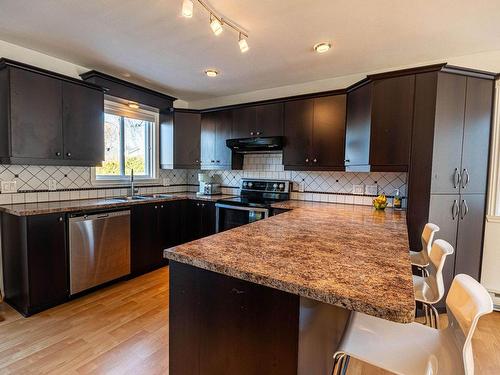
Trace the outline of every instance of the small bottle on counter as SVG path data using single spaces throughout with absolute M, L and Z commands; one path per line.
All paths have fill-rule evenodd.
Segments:
M 394 194 L 393 201 L 393 208 L 397 210 L 401 210 L 402 208 L 402 199 L 400 195 L 400 190 L 398 189 L 396 189 Z

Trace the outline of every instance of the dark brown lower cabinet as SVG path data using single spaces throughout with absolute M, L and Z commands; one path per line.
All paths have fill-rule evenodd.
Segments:
M 168 202 L 134 205 L 131 209 L 131 268 L 134 275 L 145 273 L 162 266 L 167 263 L 163 256 L 163 250 L 170 247 L 178 245 L 183 241 L 181 236 L 184 217 L 184 201 L 172 201 Z
M 189 242 L 215 233 L 215 218 L 216 214 L 215 203 L 211 202 L 203 201 L 190 200 L 185 203 L 183 238 L 183 242 Z
M 213 375 L 230 374 L 249 375 L 262 374 L 285 375 L 297 374 L 299 310 L 299 296 L 291 294 L 175 262 L 171 262 L 170 273 L 170 323 L 169 368 L 172 375 Z
M 25 317 L 65 301 L 69 298 L 68 265 L 66 246 L 66 223 L 64 214 L 56 214 L 21 217 L 2 213 L 2 253 L 5 300 Z
M 462 273 L 468 274 L 479 281 L 482 255 L 482 250 L 485 214 L 485 195 L 480 194 L 448 195 L 431 195 L 430 204 L 429 221 L 438 224 L 440 231 L 436 234 L 436 238 L 446 239 L 455 249 L 454 255 L 447 256 L 443 270 L 443 276 L 446 292 L 448 290 L 455 275 Z M 445 307 L 445 297 L 439 304 L 440 309 Z

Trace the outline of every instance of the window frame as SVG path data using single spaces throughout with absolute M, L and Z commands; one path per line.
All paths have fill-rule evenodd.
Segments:
M 160 182 L 159 175 L 159 113 L 158 109 L 139 104 L 141 105 L 139 109 L 135 109 L 131 108 L 127 105 L 128 101 L 112 97 L 105 95 L 104 106 L 104 113 L 108 113 L 113 115 L 147 121 L 153 124 L 150 134 L 149 139 L 150 156 L 146 163 L 151 163 L 150 170 L 151 174 L 146 176 L 134 175 L 134 181 L 142 184 L 157 184 Z M 130 176 L 125 175 L 115 176 L 103 176 L 97 175 L 97 167 L 91 167 L 91 183 L 96 186 L 111 185 L 122 185 L 130 182 Z M 121 138 L 123 143 L 124 134 L 122 131 Z M 121 126 L 123 130 L 124 125 L 122 122 Z M 123 158 L 124 154 L 119 157 Z
M 487 219 L 491 221 L 496 221 L 500 222 L 500 81 L 498 78 L 495 83 L 494 115 L 491 142 L 491 155 L 489 177 L 489 189 L 487 211 Z

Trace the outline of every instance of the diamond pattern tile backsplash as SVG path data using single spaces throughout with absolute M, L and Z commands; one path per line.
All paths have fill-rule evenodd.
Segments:
M 197 184 L 197 172 L 205 172 L 212 176 L 214 180 L 220 182 L 223 186 L 230 187 L 238 187 L 241 178 L 252 178 L 283 179 L 293 181 L 293 190 L 298 191 L 301 183 L 303 184 L 305 192 L 343 194 L 353 194 L 353 185 L 377 185 L 378 189 L 378 193 L 384 193 L 392 196 L 397 188 L 402 196 L 406 196 L 407 184 L 407 174 L 403 172 L 373 172 L 369 173 L 355 172 L 328 172 L 306 171 L 285 171 L 282 162 L 282 154 L 245 154 L 243 169 L 242 171 L 188 171 L 188 184 Z
M 245 156 L 243 170 L 237 171 L 226 170 L 208 171 L 184 170 L 160 170 L 159 185 L 140 186 L 140 193 L 151 193 L 196 191 L 198 183 L 198 173 L 203 172 L 210 175 L 223 186 L 223 193 L 238 194 L 238 189 L 241 178 L 259 178 L 292 180 L 294 192 L 292 198 L 299 199 L 342 202 L 349 203 L 370 204 L 371 200 L 367 198 L 363 200 L 348 199 L 343 196 L 353 194 L 353 185 L 377 185 L 378 193 L 393 194 L 396 189 L 400 189 L 402 196 L 406 196 L 407 184 L 407 173 L 362 173 L 295 171 L 285 171 L 282 162 L 282 154 L 250 154 Z M 85 167 L 6 165 L 0 165 L 0 181 L 16 181 L 18 193 L 0 193 L 0 204 L 23 203 L 118 196 L 127 194 L 127 186 L 94 186 L 91 180 L 91 168 Z M 49 184 L 51 180 L 56 182 L 55 190 L 49 190 Z

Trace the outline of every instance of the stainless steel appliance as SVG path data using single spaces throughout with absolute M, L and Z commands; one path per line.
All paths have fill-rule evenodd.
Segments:
M 241 182 L 241 192 L 239 197 L 218 200 L 216 203 L 216 231 L 220 232 L 269 217 L 272 204 L 281 201 L 289 199 L 290 189 L 290 181 L 280 180 L 243 179 Z
M 70 285 L 70 294 L 72 295 L 123 276 L 130 274 L 130 210 L 89 214 L 75 214 L 70 216 L 69 221 Z
M 221 194 L 221 187 L 219 183 L 201 181 L 199 184 L 199 194 L 202 195 L 214 195 Z

